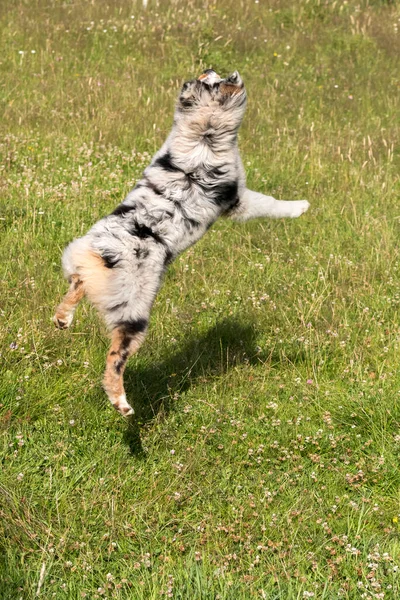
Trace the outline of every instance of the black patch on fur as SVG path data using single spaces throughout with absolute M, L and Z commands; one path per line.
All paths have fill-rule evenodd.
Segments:
M 114 268 L 119 262 L 119 260 L 115 255 L 108 253 L 104 253 L 101 257 L 104 263 L 104 266 L 110 269 Z
M 129 346 L 133 338 L 139 333 L 145 331 L 148 325 L 148 319 L 136 319 L 138 320 L 126 321 L 121 321 L 116 325 L 122 332 L 122 338 L 118 353 L 120 358 L 114 364 L 115 371 L 119 374 L 126 361 L 129 356 Z
M 193 105 L 194 99 L 184 98 L 181 95 L 180 100 L 181 106 L 185 108 L 189 108 Z
M 193 83 L 194 82 L 190 81 L 184 84 L 182 88 L 181 93 L 179 97 L 179 101 L 181 105 L 182 108 L 189 108 L 194 105 L 195 98 L 194 94 L 188 96 L 188 95 L 184 96 L 183 94 L 190 88 Z
M 181 168 L 177 167 L 172 161 L 172 157 L 169 151 L 168 150 L 165 154 L 157 158 L 155 162 L 155 166 L 158 166 L 169 172 L 184 172 Z
M 166 266 L 172 262 L 173 258 L 173 253 L 168 249 L 167 248 L 164 260 L 164 266 Z
M 238 185 L 237 181 L 232 181 L 230 182 L 222 183 L 215 188 L 214 202 L 220 206 L 225 206 L 229 208 L 234 205 L 237 201 L 238 195 Z
M 151 228 L 143 224 L 139 224 L 136 220 L 129 232 L 131 235 L 136 236 L 141 239 L 152 238 L 158 243 L 164 244 L 164 242 L 160 235 L 152 230 Z
M 134 210 L 135 208 L 135 206 L 124 204 L 123 203 L 119 205 L 111 214 L 117 216 L 125 215 L 125 214 L 130 212 Z
M 114 369 L 118 375 L 120 373 L 127 360 L 129 356 L 129 353 L 127 349 L 123 349 L 120 353 L 120 359 L 114 362 Z
M 158 158 L 156 160 L 153 166 L 157 166 L 162 168 L 166 171 L 170 173 L 182 173 L 185 179 L 186 187 L 189 191 L 192 185 L 198 182 L 195 176 L 192 172 L 186 172 L 181 168 L 174 163 L 171 155 L 168 150 L 165 154 Z M 184 181 L 181 182 L 184 183 Z
M 132 337 L 138 333 L 144 332 L 147 327 L 148 323 L 147 319 L 138 319 L 131 321 L 122 321 L 118 323 L 118 327 L 123 330 L 124 336 L 126 338 Z
M 114 363 L 114 369 L 117 374 L 121 374 L 120 373 L 125 362 L 126 361 L 119 360 Z

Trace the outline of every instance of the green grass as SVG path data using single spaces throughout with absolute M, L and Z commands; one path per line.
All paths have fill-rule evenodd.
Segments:
M 398 4 L 375 0 L 272 0 L 268 2 L 178 0 L 147 4 L 124 1 L 5 0 L 1 3 L 0 106 L 0 297 L 1 380 L 0 597 L 5 600 L 84 598 L 215 600 L 282 599 L 398 599 L 400 592 L 400 476 L 399 471 L 400 437 L 399 146 L 400 12 Z M 223 220 L 170 268 L 154 309 L 148 340 L 127 368 L 126 385 L 137 419 L 130 426 L 112 410 L 100 386 L 108 341 L 104 326 L 88 303 L 80 306 L 71 331 L 55 331 L 50 318 L 66 287 L 59 264 L 63 246 L 120 203 L 170 129 L 175 98 L 182 81 L 211 66 L 224 73 L 237 68 L 246 82 L 250 102 L 239 140 L 250 187 L 286 199 L 309 198 L 311 211 L 296 221 L 259 221 L 240 226 Z

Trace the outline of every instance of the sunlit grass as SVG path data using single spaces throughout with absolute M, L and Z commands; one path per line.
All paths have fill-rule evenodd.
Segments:
M 146 11 L 142 2 L 59 2 L 55 0 L 9 0 L 1 4 L 0 121 L 1 375 L 0 598 L 13 600 L 21 598 L 217 599 L 398 598 L 400 413 L 399 344 L 399 95 L 400 11 L 390 2 L 299 1 L 149 2 Z M 170 268 L 153 312 L 148 340 L 127 368 L 127 390 L 138 419 L 130 426 L 111 410 L 100 385 L 108 341 L 104 326 L 88 303 L 80 306 L 71 331 L 54 331 L 50 316 L 66 287 L 61 275 L 60 256 L 65 243 L 86 231 L 95 220 L 111 211 L 135 182 L 170 129 L 175 98 L 182 81 L 213 65 L 223 74 L 237 68 L 246 82 L 250 102 L 239 140 L 250 187 L 288 199 L 309 198 L 313 208 L 298 221 L 264 221 L 238 225 L 223 220 Z

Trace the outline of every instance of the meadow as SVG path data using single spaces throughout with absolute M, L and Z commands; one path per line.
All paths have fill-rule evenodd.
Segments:
M 131 600 L 367 599 L 400 598 L 400 352 L 399 291 L 400 177 L 400 6 L 395 3 L 376 0 L 173 0 L 141 2 L 122 0 L 2 0 L 0 7 L 0 285 L 0 599 L 5 600 L 107 598 Z M 211 66 L 223 75 L 237 69 L 246 83 L 249 102 L 239 141 L 250 187 L 282 199 L 309 199 L 312 208 L 298 220 L 256 221 L 242 225 L 223 220 L 170 267 L 153 311 L 148 339 L 127 367 L 125 388 L 137 415 L 129 423 L 112 410 L 100 385 L 109 338 L 103 324 L 89 303 L 81 303 L 72 329 L 57 332 L 50 319 L 66 288 L 59 260 L 64 246 L 119 204 L 170 131 L 175 99 L 183 82 Z

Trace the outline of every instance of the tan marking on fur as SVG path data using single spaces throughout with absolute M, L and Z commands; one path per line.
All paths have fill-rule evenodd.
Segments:
M 202 80 L 206 79 L 209 75 L 209 73 L 204 73 L 200 75 L 197 79 L 201 81 Z M 216 73 L 215 72 L 215 76 L 219 78 L 221 77 Z
M 72 321 L 73 314 L 77 305 L 85 294 L 83 283 L 78 275 L 72 275 L 70 279 L 70 288 L 57 308 L 53 320 L 57 327 L 62 328 L 60 329 L 68 328 Z
M 106 367 L 103 380 L 103 386 L 111 403 L 121 414 L 125 415 L 131 408 L 129 404 L 125 401 L 124 406 L 120 406 L 121 397 L 125 398 L 125 392 L 123 382 L 123 376 L 127 361 L 131 355 L 138 351 L 146 336 L 146 332 L 139 332 L 132 338 L 128 347 L 124 348 L 123 345 L 125 337 L 123 330 L 117 328 L 112 331 L 111 345 L 107 357 Z M 119 372 L 116 371 L 115 364 L 122 360 L 124 361 L 121 366 Z M 126 357 L 122 359 L 122 353 L 127 353 Z
M 240 86 L 231 84 L 221 84 L 220 88 L 220 92 L 223 94 L 230 95 L 234 95 L 240 93 L 244 87 Z
M 125 366 L 121 369 L 120 375 L 116 373 L 114 367 L 115 362 L 121 359 L 120 351 L 123 338 L 122 332 L 118 329 L 114 329 L 112 333 L 111 344 L 107 357 L 106 368 L 104 375 L 103 384 L 105 390 L 111 402 L 114 404 L 113 400 L 124 393 L 123 380 L 123 373 Z
M 109 286 L 110 280 L 113 275 L 112 270 L 106 267 L 101 256 L 90 250 L 86 250 L 85 252 L 76 252 L 73 256 L 75 264 L 78 265 L 79 275 L 80 279 L 82 280 L 85 292 L 89 299 L 91 301 L 97 306 L 100 304 L 105 288 Z

